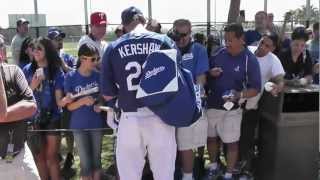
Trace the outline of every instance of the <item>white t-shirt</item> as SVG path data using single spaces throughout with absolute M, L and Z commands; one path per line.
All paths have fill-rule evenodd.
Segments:
M 258 102 L 264 89 L 264 84 L 274 77 L 281 74 L 285 74 L 283 67 L 278 57 L 272 53 L 271 52 L 266 55 L 267 56 L 261 57 L 257 57 L 259 63 L 261 76 L 261 82 L 262 88 L 261 86 L 261 91 L 257 96 L 250 98 L 247 99 L 246 109 L 257 109 Z M 249 46 L 248 49 L 253 53 L 256 51 L 257 47 L 255 46 Z
M 79 41 L 78 46 L 78 50 L 80 46 L 86 43 L 90 44 L 96 47 L 99 51 L 99 52 L 101 59 L 106 49 L 108 44 L 107 43 L 107 42 L 103 40 L 101 41 L 95 41 L 88 36 L 89 35 L 84 35 L 84 37 L 83 35 Z

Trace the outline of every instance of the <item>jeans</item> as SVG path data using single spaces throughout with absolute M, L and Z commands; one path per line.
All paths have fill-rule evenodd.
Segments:
M 79 132 L 74 132 L 74 138 L 76 143 L 76 147 L 79 153 L 80 161 L 80 166 L 81 170 L 80 175 L 83 176 L 91 176 L 94 171 L 101 169 L 101 157 L 102 137 L 102 131 L 77 131 Z

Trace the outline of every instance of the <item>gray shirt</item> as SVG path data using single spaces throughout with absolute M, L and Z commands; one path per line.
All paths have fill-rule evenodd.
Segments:
M 27 36 L 21 36 L 20 34 L 16 34 L 13 38 L 11 44 L 12 59 L 14 64 L 18 65 L 19 63 L 20 52 L 22 44 L 26 37 Z

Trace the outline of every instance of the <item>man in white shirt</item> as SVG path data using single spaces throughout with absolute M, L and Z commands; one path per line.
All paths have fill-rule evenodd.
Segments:
M 87 35 L 82 36 L 80 40 L 79 41 L 78 48 L 82 45 L 86 43 L 88 43 L 96 47 L 99 51 L 100 56 L 102 59 L 103 54 L 106 49 L 107 45 L 107 42 L 103 40 L 104 37 L 106 33 L 107 22 L 107 18 L 105 13 L 101 12 L 95 12 L 91 14 L 90 19 L 90 26 L 91 30 L 89 34 Z
M 29 31 L 29 21 L 23 18 L 21 18 L 16 22 L 17 25 L 16 29 L 17 33 L 16 34 L 13 38 L 11 44 L 12 59 L 14 64 L 19 64 L 19 60 L 21 47 L 22 43 L 26 37 Z
M 276 55 L 271 52 L 276 49 L 276 45 L 278 41 L 278 36 L 274 33 L 268 33 L 263 35 L 259 43 L 258 47 L 252 46 L 248 47 L 250 51 L 255 54 L 258 60 L 260 68 L 261 74 L 261 86 L 262 84 L 261 92 L 256 96 L 248 99 L 243 113 L 243 117 L 241 126 L 240 149 L 240 156 L 242 161 L 247 163 L 249 169 L 250 171 L 250 162 L 253 155 L 254 149 L 254 145 L 255 129 L 259 121 L 258 102 L 262 94 L 264 89 L 264 85 L 269 81 L 273 82 L 272 88 L 270 92 L 275 98 L 282 90 L 284 83 L 283 78 L 285 73 L 281 63 L 279 59 Z

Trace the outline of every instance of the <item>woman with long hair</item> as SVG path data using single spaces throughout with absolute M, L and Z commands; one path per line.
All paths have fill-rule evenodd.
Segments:
M 48 38 L 40 37 L 35 40 L 33 51 L 34 60 L 23 68 L 30 86 L 34 93 L 38 106 L 38 112 L 35 118 L 35 123 L 40 130 L 49 130 L 43 133 L 42 131 L 41 142 L 36 152 L 34 152 L 37 166 L 38 167 L 40 176 L 42 180 L 60 180 L 60 170 L 58 156 L 60 141 L 60 133 L 49 131 L 60 127 L 62 97 L 64 76 L 61 66 L 61 60 L 51 41 Z
M 92 129 L 103 128 L 104 122 L 97 104 L 97 102 L 99 95 L 100 73 L 96 71 L 100 58 L 98 49 L 89 44 L 84 44 L 80 46 L 78 53 L 78 61 L 77 70 L 69 72 L 66 76 L 64 86 L 67 97 L 71 97 L 76 94 L 85 94 L 73 99 L 73 101 L 67 105 L 68 110 L 71 111 L 71 121 L 70 128 L 80 130 L 78 131 L 74 131 L 74 137 L 80 158 L 81 176 L 81 180 L 100 180 L 101 168 L 101 156 L 102 132 L 94 130 L 86 131 L 82 131 L 85 129 Z M 92 92 L 90 93 L 83 93 L 85 92 Z
M 32 38 L 28 36 L 28 37 L 25 38 L 25 39 L 22 43 L 18 65 L 22 70 L 24 66 L 31 62 L 32 62 L 33 58 L 33 49 L 34 43 L 33 45 L 33 40 Z

